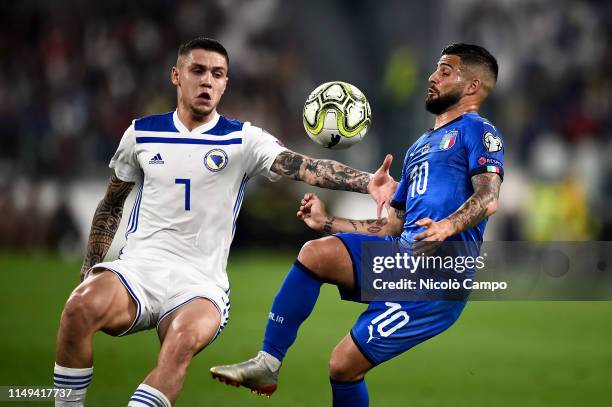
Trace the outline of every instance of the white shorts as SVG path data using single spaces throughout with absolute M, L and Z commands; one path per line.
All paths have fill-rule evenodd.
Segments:
M 130 327 L 118 336 L 121 336 L 157 327 L 164 318 L 177 309 L 198 298 L 204 298 L 210 300 L 216 307 L 220 315 L 220 325 L 213 340 L 219 335 L 227 323 L 230 309 L 229 293 L 212 283 L 202 280 L 202 276 L 189 270 L 176 263 L 150 262 L 118 259 L 114 261 L 96 264 L 86 273 L 85 278 L 105 269 L 110 270 L 117 275 L 134 300 L 137 305 L 137 315 Z

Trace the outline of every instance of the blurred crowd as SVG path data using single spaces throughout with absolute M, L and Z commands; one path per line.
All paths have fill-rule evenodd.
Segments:
M 501 80 L 491 102 L 485 108 L 505 134 L 508 151 L 514 151 L 513 165 L 506 170 L 521 175 L 513 181 L 522 183 L 515 195 L 502 204 L 516 205 L 514 212 L 507 218 L 509 237 L 532 240 L 582 240 L 595 239 L 610 240 L 612 234 L 612 150 L 612 3 L 589 1 L 522 1 L 490 2 L 467 1 L 451 2 L 461 37 L 477 41 L 480 37 L 496 51 L 501 67 Z
M 278 0 L 245 0 L 128 2 L 113 0 L 104 2 L 27 0 L 0 5 L 0 213 L 0 248 L 55 248 L 69 238 L 82 241 L 64 188 L 75 181 L 106 179 L 106 166 L 122 135 L 133 118 L 175 109 L 175 90 L 168 80 L 179 43 L 202 34 L 219 39 L 230 52 L 230 85 L 220 109 L 226 116 L 252 121 L 279 135 L 287 146 L 310 153 L 301 125 L 301 106 L 307 93 L 323 80 L 356 81 L 369 97 L 374 114 L 374 135 L 383 138 L 379 152 L 370 152 L 368 164 L 376 163 L 384 151 L 395 151 L 397 175 L 403 151 L 432 121 L 422 108 L 426 80 L 443 45 L 457 40 L 482 44 L 497 56 L 501 67 L 499 85 L 481 113 L 493 121 L 505 136 L 507 160 L 501 212 L 495 222 L 493 238 L 505 240 L 608 240 L 612 238 L 612 140 L 611 133 L 612 109 L 612 7 L 607 2 L 555 0 L 481 1 L 477 0 L 437 1 L 412 5 L 407 2 L 350 1 L 285 3 Z M 277 203 L 270 216 L 260 204 L 283 188 L 267 184 L 256 192 L 261 199 L 246 200 L 241 223 L 253 220 L 294 238 L 297 231 L 273 224 L 273 216 L 292 216 L 295 202 Z M 263 239 L 271 234 L 244 226 L 245 241 Z

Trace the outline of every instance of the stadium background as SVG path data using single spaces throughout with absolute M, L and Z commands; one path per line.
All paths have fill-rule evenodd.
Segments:
M 75 284 L 90 219 L 109 174 L 107 163 L 131 118 L 175 109 L 175 92 L 168 78 L 180 42 L 201 34 L 219 39 L 230 52 L 230 83 L 219 110 L 225 116 L 251 121 L 279 137 L 289 148 L 317 157 L 335 158 L 361 169 L 374 170 L 386 152 L 394 153 L 393 175 L 398 176 L 404 151 L 433 122 L 423 107 L 427 79 L 442 48 L 452 41 L 476 42 L 488 48 L 500 61 L 500 81 L 481 113 L 495 123 L 506 139 L 506 174 L 499 211 L 488 227 L 487 240 L 611 240 L 612 234 L 612 107 L 612 3 L 601 1 L 477 1 L 473 0 L 416 2 L 240 0 L 131 2 L 37 1 L 3 2 L 0 11 L 0 264 L 3 292 L 0 298 L 0 385 L 48 385 L 53 361 L 54 337 L 62 305 Z M 368 376 L 373 406 L 421 405 L 494 406 L 608 406 L 607 386 L 612 382 L 611 305 L 606 302 L 471 303 L 457 325 L 443 335 L 376 369 Z M 326 290 L 285 363 L 278 393 L 269 401 L 211 382 L 207 373 L 208 366 L 249 358 L 258 348 L 272 297 L 303 240 L 317 236 L 295 219 L 296 201 L 309 188 L 287 181 L 272 184 L 262 179 L 250 182 L 238 225 L 229 268 L 232 290 L 232 321 L 218 341 L 195 359 L 178 406 L 320 406 L 329 404 L 326 361 L 334 344 L 346 333 L 362 307 L 338 301 L 333 289 Z M 306 95 L 319 83 L 332 80 L 350 81 L 367 94 L 373 110 L 373 127 L 363 142 L 346 152 L 327 152 L 307 140 L 301 125 L 301 108 Z M 95 377 L 88 396 L 89 406 L 122 405 L 155 361 L 157 340 L 151 331 L 119 340 L 99 334 L 95 340 Z M 355 194 L 319 191 L 338 215 L 372 218 L 375 210 L 368 197 Z M 121 244 L 119 232 L 112 253 Z

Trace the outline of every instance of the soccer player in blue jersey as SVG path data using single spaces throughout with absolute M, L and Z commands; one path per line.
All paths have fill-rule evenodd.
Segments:
M 273 302 L 261 352 L 254 358 L 238 364 L 214 367 L 210 370 L 214 377 L 234 385 L 242 385 L 262 394 L 271 395 L 276 389 L 279 369 L 288 349 L 294 342 L 300 325 L 310 314 L 317 300 L 322 282 L 337 285 L 343 299 L 354 300 L 360 298 L 361 268 L 361 243 L 366 242 L 397 242 L 412 246 L 435 246 L 446 240 L 474 242 L 476 247 L 482 241 L 487 219 L 496 212 L 500 187 L 503 175 L 503 142 L 498 130 L 477 112 L 496 84 L 498 68 L 495 58 L 481 46 L 466 44 L 452 44 L 445 48 L 429 81 L 426 109 L 435 115 L 434 127 L 423 134 L 406 152 L 401 180 L 385 219 L 353 220 L 328 215 L 324 204 L 313 194 L 306 194 L 297 215 L 311 228 L 335 235 L 308 242 L 303 246 Z M 368 407 L 368 393 L 364 377 L 369 370 L 444 331 L 456 321 L 465 306 L 465 301 L 432 301 L 370 301 L 349 333 L 333 350 L 329 364 L 329 370 L 334 407 Z
M 249 123 L 225 118 L 216 111 L 228 81 L 229 58 L 226 49 L 214 39 L 196 38 L 180 46 L 176 63 L 170 77 L 177 90 L 177 111 L 137 119 L 127 128 L 109 165 L 113 170 L 107 190 L 94 215 L 81 274 L 82 282 L 71 294 L 61 316 L 54 373 L 54 386 L 71 391 L 58 392 L 55 407 L 82 407 L 93 375 L 92 337 L 98 330 L 118 337 L 144 330 L 155 329 L 161 343 L 156 365 L 134 392 L 128 402 L 128 407 L 168 407 L 178 399 L 191 359 L 216 338 L 227 322 L 230 305 L 228 276 L 225 269 L 236 222 L 248 180 L 259 175 L 275 180 L 284 177 L 321 187 L 371 193 L 379 205 L 390 199 L 397 184 L 388 173 L 391 157 L 387 157 L 384 164 L 374 175 L 359 171 L 332 160 L 316 160 L 289 150 L 267 132 Z M 125 199 L 135 184 L 138 190 L 126 233 L 126 244 L 116 261 L 103 262 L 120 222 Z

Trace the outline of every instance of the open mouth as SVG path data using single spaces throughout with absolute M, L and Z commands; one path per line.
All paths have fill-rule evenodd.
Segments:
M 210 101 L 211 99 L 211 97 L 209 93 L 207 92 L 202 92 L 195 98 L 207 101 Z

